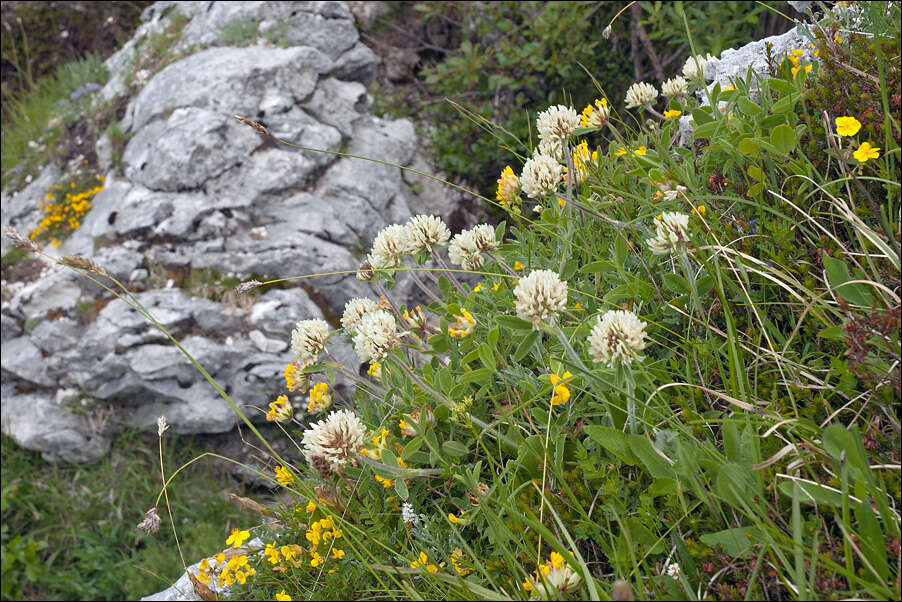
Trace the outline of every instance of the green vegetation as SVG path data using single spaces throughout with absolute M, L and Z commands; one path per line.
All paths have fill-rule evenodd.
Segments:
M 257 39 L 258 22 L 253 19 L 248 19 L 235 19 L 223 25 L 218 32 L 218 38 L 224 45 L 231 46 L 245 46 L 250 44 Z
M 3 435 L 2 442 L 2 578 L 4 599 L 57 600 L 91 599 L 100 600 L 136 599 L 166 587 L 179 577 L 181 566 L 171 527 L 164 527 L 152 538 L 134 529 L 161 489 L 160 468 L 156 438 L 127 431 L 114 442 L 110 455 L 94 465 L 68 466 L 44 462 L 37 453 L 24 450 Z M 230 491 L 244 495 L 237 484 L 229 488 L 227 478 L 207 460 L 189 466 L 174 481 L 169 494 L 183 552 L 188 562 L 210 550 L 219 549 L 231 522 L 235 520 L 235 510 L 227 496 Z M 164 442 L 164 466 L 169 476 L 181 465 L 202 452 L 199 443 L 181 437 L 177 443 Z

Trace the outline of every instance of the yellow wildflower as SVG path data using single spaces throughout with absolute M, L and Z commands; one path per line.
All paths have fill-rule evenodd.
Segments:
M 373 377 L 378 381 L 381 382 L 382 378 L 382 366 L 380 362 L 372 362 L 367 370 L 367 374 Z
M 226 541 L 226 545 L 231 545 L 235 548 L 239 548 L 245 540 L 247 540 L 250 536 L 249 531 L 237 529 L 233 529 L 230 535 Z
M 639 146 L 633 153 L 638 156 L 643 156 L 647 153 L 647 148 L 643 145 L 644 146 Z
M 268 560 L 271 564 L 275 565 L 279 563 L 280 559 L 279 553 L 274 544 L 275 543 L 271 543 L 266 546 L 264 553 Z
M 849 116 L 843 116 L 835 118 L 835 121 L 837 134 L 841 136 L 853 136 L 857 134 L 861 127 L 861 123 L 856 118 Z
M 210 585 L 211 581 L 211 576 L 207 573 L 203 571 L 198 571 L 195 576 L 197 580 L 205 584 L 206 585 Z
M 524 265 L 520 262 L 521 261 L 515 260 L 513 268 L 515 271 L 519 271 L 523 269 Z
M 226 587 L 231 585 L 236 581 L 228 568 L 222 570 L 219 576 L 218 581 L 218 585 L 221 587 Z
M 455 571 L 462 577 L 467 575 L 472 572 L 473 569 L 469 567 L 460 567 L 464 561 L 464 556 L 462 550 L 458 547 L 453 550 L 450 558 Z
M 286 381 L 286 385 L 289 391 L 293 392 L 298 390 L 302 392 L 306 391 L 307 384 L 309 377 L 304 374 L 299 374 L 299 367 L 294 363 L 289 363 L 284 370 L 283 375 Z
M 618 149 L 615 153 L 615 156 L 619 157 L 627 154 L 627 152 L 626 148 L 621 146 Z
M 583 110 L 580 119 L 580 127 L 593 127 L 597 128 L 603 126 L 608 119 L 610 114 L 610 109 L 606 98 L 596 99 L 593 104 L 587 105 Z
M 313 552 L 310 563 L 310 567 L 316 567 L 322 564 L 323 560 L 322 556 L 317 552 Z
M 309 393 L 307 411 L 309 413 L 319 412 L 329 407 L 332 402 L 332 396 L 328 391 L 328 384 L 324 382 L 316 384 L 312 387 Z
M 519 188 L 519 180 L 510 166 L 506 166 L 497 181 L 496 200 L 498 200 L 502 206 L 509 204 L 516 198 Z
M 496 292 L 500 289 L 501 283 L 500 281 L 497 281 L 493 283 L 492 287 L 493 291 L 497 291 Z
M 287 487 L 294 483 L 294 477 L 292 473 L 280 465 L 275 467 L 274 471 L 276 476 L 277 481 L 283 486 Z
M 341 549 L 333 549 L 332 554 L 333 558 L 338 559 L 343 559 L 345 552 Z
M 703 217 L 705 216 L 706 212 L 706 207 L 703 205 L 699 205 L 699 206 L 692 209 L 691 213 L 693 214 L 697 214 Z
M 284 588 L 281 592 L 275 594 L 275 599 L 280 602 L 285 601 L 291 601 L 292 599 L 290 595 L 286 594 L 286 593 Z
M 549 377 L 551 382 L 554 387 L 553 394 L 551 400 L 551 405 L 554 406 L 560 405 L 566 403 L 569 399 L 571 394 L 567 384 L 561 382 L 573 376 L 569 371 L 565 371 L 564 376 L 559 376 L 556 374 L 550 374 Z
M 474 292 L 479 292 L 484 289 L 483 288 L 481 283 L 478 283 L 474 288 Z
M 674 109 L 675 110 L 665 110 L 663 114 L 666 120 L 667 119 L 678 117 L 682 114 L 682 112 Z
M 854 158 L 862 164 L 870 159 L 877 159 L 880 155 L 880 147 L 874 147 L 868 142 L 863 142 L 853 154 Z
M 467 337 L 473 330 L 475 326 L 475 321 L 471 314 L 466 309 L 461 309 L 463 315 L 455 315 L 458 321 L 450 325 L 448 329 L 449 336 L 459 338 Z
M 843 40 L 843 39 L 837 31 L 835 34 L 834 32 L 834 38 L 833 38 L 836 43 L 842 44 Z
M 306 511 L 307 513 L 311 513 L 315 511 L 317 507 L 317 505 L 312 501 L 308 501 L 308 503 L 306 506 Z
M 276 401 L 269 404 L 270 409 L 266 416 L 267 421 L 288 422 L 292 417 L 293 410 L 291 405 L 288 401 L 287 396 L 281 394 Z

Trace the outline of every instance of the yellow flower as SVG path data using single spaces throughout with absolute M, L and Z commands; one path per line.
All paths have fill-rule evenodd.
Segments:
M 332 396 L 328 391 L 328 384 L 324 382 L 315 385 L 311 388 L 308 399 L 307 413 L 313 413 L 321 411 L 329 407 L 332 402 Z
M 700 205 L 697 207 L 692 209 L 691 213 L 693 214 L 697 214 L 703 217 L 705 216 L 706 212 L 706 208 L 704 205 Z
M 273 543 L 267 544 L 264 553 L 271 564 L 275 565 L 279 563 L 280 557 L 278 551 Z
M 596 99 L 593 104 L 586 106 L 582 112 L 580 119 L 580 127 L 601 127 L 608 120 L 610 111 L 606 97 L 601 99 Z
M 207 573 L 202 571 L 198 571 L 195 576 L 198 580 L 206 585 L 210 585 L 211 580 L 211 576 Z
M 286 594 L 285 589 L 284 589 L 280 592 L 275 594 L 275 599 L 278 601 L 291 601 L 292 599 L 290 595 Z
M 247 540 L 250 536 L 249 531 L 237 529 L 233 529 L 230 536 L 226 539 L 226 545 L 231 545 L 235 548 L 239 548 L 245 540 Z
M 270 403 L 270 409 L 266 416 L 267 421 L 271 421 L 286 422 L 290 420 L 292 416 L 292 408 L 288 400 L 286 395 L 279 396 L 275 402 Z
M 461 520 L 454 514 L 449 512 L 448 517 L 449 521 L 453 524 L 460 524 Z
M 341 549 L 333 549 L 332 556 L 336 559 L 343 559 L 345 552 Z
M 861 123 L 856 118 L 849 116 L 843 116 L 835 118 L 837 133 L 841 136 L 853 136 L 857 134 L 861 127 Z
M 247 555 L 242 555 L 240 556 L 232 557 L 227 563 L 227 569 L 233 571 L 237 570 L 248 565 Z
M 501 283 L 500 281 L 497 281 L 493 283 L 492 287 L 493 291 L 497 291 L 496 292 L 500 289 Z
M 450 325 L 448 329 L 449 336 L 456 338 L 463 338 L 469 335 L 473 330 L 475 326 L 475 321 L 471 314 L 466 310 L 462 309 L 463 315 L 455 315 L 458 321 Z
M 729 84 L 725 86 L 722 89 L 723 92 L 733 91 L 737 90 L 733 84 Z
M 306 389 L 308 378 L 306 375 L 298 374 L 299 368 L 293 363 L 289 363 L 286 367 L 283 373 L 288 390 L 293 392 L 297 390 L 304 392 Z
M 275 467 L 274 471 L 276 476 L 277 481 L 283 486 L 287 487 L 294 483 L 294 477 L 291 472 L 284 468 L 284 467 L 280 465 Z
M 558 203 L 560 207 L 564 207 L 566 205 L 566 201 L 563 198 L 559 197 L 558 198 Z
M 524 265 L 518 260 L 514 262 L 513 270 L 517 271 L 521 271 L 524 267 Z
M 678 117 L 682 114 L 681 111 L 677 110 L 668 110 L 664 111 L 663 116 L 667 119 Z
M 221 587 L 226 587 L 232 585 L 235 581 L 229 569 L 223 569 L 219 576 L 218 581 L 218 585 Z
M 472 572 L 473 568 L 466 567 L 462 568 L 461 565 L 464 560 L 464 556 L 461 548 L 455 548 L 451 555 L 451 562 L 457 573 L 462 577 L 467 575 Z
M 551 382 L 554 387 L 553 394 L 551 400 L 551 405 L 554 406 L 560 405 L 566 403 L 570 397 L 570 391 L 566 383 L 558 384 L 560 382 L 572 377 L 573 376 L 569 371 L 565 371 L 564 376 L 559 376 L 556 374 L 550 374 L 549 377 Z
M 317 507 L 317 505 L 312 501 L 308 501 L 308 503 L 306 506 L 306 511 L 307 513 L 311 513 L 315 511 Z
M 863 142 L 853 154 L 854 158 L 862 164 L 870 159 L 877 159 L 880 155 L 879 151 L 881 147 L 874 147 L 868 142 Z
M 378 474 L 374 474 L 375 479 L 380 483 L 381 483 L 383 487 L 387 489 L 393 486 L 395 482 L 394 480 L 382 477 Z
M 367 370 L 367 374 L 374 377 L 377 381 L 381 382 L 382 378 L 381 362 L 372 362 Z
M 483 288 L 481 283 L 478 283 L 474 288 L 474 292 L 479 292 L 484 289 Z
M 812 65 L 807 63 L 804 67 L 805 74 L 809 73 L 812 69 Z M 791 72 L 794 77 L 800 69 L 802 67 L 796 66 L 791 69 Z
M 615 153 L 615 156 L 619 157 L 627 154 L 627 152 L 626 148 L 621 146 L 618 149 Z
M 837 31 L 834 35 L 834 40 L 835 42 L 840 44 L 843 42 L 843 38 L 840 36 L 838 32 Z
M 639 156 L 643 156 L 646 154 L 647 148 L 644 146 L 640 146 L 634 151 L 633 152 L 634 154 Z
M 322 556 L 317 552 L 313 552 L 310 563 L 310 567 L 316 567 L 322 564 L 323 560 Z
M 293 546 L 286 545 L 281 547 L 281 552 L 283 556 L 284 556 L 286 560 L 290 560 L 297 555 L 297 553 Z
M 497 181 L 496 199 L 503 206 L 510 203 L 516 198 L 519 188 L 519 180 L 510 166 L 506 166 Z

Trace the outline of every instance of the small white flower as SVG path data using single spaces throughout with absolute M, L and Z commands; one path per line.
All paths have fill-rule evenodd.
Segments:
M 565 308 L 567 299 L 567 283 L 561 281 L 557 273 L 550 270 L 535 270 L 520 281 L 514 290 L 516 301 L 515 305 L 518 316 L 522 319 L 530 322 L 537 327 L 540 322 L 554 317 Z
M 689 215 L 673 212 L 664 212 L 656 218 L 655 225 L 656 231 L 654 237 L 645 240 L 653 254 L 666 255 L 680 250 L 685 247 L 688 242 L 688 231 Z
M 686 94 L 688 87 L 688 82 L 682 76 L 678 76 L 665 81 L 662 86 L 662 94 L 667 98 L 681 97 Z
M 450 231 L 441 218 L 430 215 L 418 215 L 411 218 L 406 225 L 408 242 L 408 251 L 412 253 L 416 253 L 423 250 L 428 250 L 437 245 L 443 245 L 447 243 L 450 238 Z
M 637 316 L 631 312 L 622 310 L 611 310 L 601 316 L 589 335 L 588 340 L 590 351 L 594 358 L 595 362 L 604 362 L 613 367 L 619 363 L 628 365 L 633 361 L 642 359 L 638 352 L 644 350 L 646 334 L 644 330 L 647 324 L 639 320 Z
M 420 520 L 420 516 L 415 512 L 412 505 L 408 502 L 404 502 L 402 506 L 401 513 L 402 521 L 406 524 L 413 526 L 417 526 Z
M 498 243 L 495 236 L 495 228 L 488 224 L 480 224 L 471 229 L 473 243 L 478 252 L 489 253 L 496 251 L 498 247 Z
M 550 156 L 540 153 L 532 156 L 524 165 L 520 180 L 521 188 L 528 197 L 535 199 L 541 199 L 555 191 L 562 180 L 563 168 L 559 161 Z
M 351 334 L 355 332 L 355 327 L 361 318 L 368 313 L 376 310 L 378 306 L 376 302 L 367 298 L 355 298 L 348 301 L 345 306 L 341 321 L 342 327 Z
M 555 105 L 538 114 L 536 124 L 540 141 L 552 143 L 566 143 L 573 131 L 580 127 L 580 117 L 574 108 L 562 105 Z
M 363 362 L 383 361 L 389 353 L 400 345 L 400 337 L 395 319 L 390 313 L 384 310 L 377 310 L 365 314 L 357 323 L 356 327 L 357 331 L 353 339 L 355 351 Z
M 329 325 L 322 319 L 311 319 L 297 322 L 292 334 L 291 349 L 299 359 L 300 367 L 305 368 L 313 364 L 317 361 L 319 353 L 324 349 L 329 333 Z
M 161 437 L 164 432 L 169 428 L 165 415 L 163 415 L 158 418 L 157 422 L 158 430 L 158 437 Z
M 484 260 L 477 247 L 473 230 L 467 230 L 461 232 L 452 239 L 448 251 L 450 261 L 454 264 L 462 266 L 465 270 L 472 271 L 477 270 L 483 265 Z
M 374 269 L 385 269 L 399 266 L 409 247 L 408 236 L 408 231 L 406 227 L 398 224 L 393 224 L 386 227 L 378 233 L 374 241 L 372 250 L 368 258 Z
M 626 108 L 629 109 L 639 107 L 650 107 L 655 101 L 658 95 L 656 88 L 650 84 L 643 82 L 636 82 L 627 90 L 626 97 Z
M 303 435 L 303 454 L 308 464 L 312 466 L 317 462 L 313 458 L 323 458 L 333 470 L 340 469 L 349 462 L 356 465 L 356 455 L 365 444 L 366 429 L 357 416 L 351 410 L 342 410 L 332 413 L 326 418 L 313 424 Z
M 704 78 L 707 70 L 708 62 L 717 58 L 709 54 L 705 55 L 698 55 L 694 57 L 690 56 L 687 60 L 682 69 L 683 76 L 688 80 L 692 80 Z
M 664 570 L 666 574 L 671 577 L 675 580 L 679 580 L 679 576 L 681 572 L 680 566 L 676 563 L 669 563 Z

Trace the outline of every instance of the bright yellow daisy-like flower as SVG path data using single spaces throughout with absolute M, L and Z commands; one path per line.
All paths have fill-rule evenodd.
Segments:
M 230 535 L 226 541 L 226 545 L 231 545 L 235 548 L 239 548 L 243 543 L 246 540 L 251 536 L 248 530 L 233 529 Z
M 850 116 L 842 116 L 835 119 L 837 133 L 841 136 L 853 136 L 857 134 L 860 129 L 862 124 L 855 118 Z
M 561 382 L 573 376 L 568 370 L 562 376 L 558 376 L 557 374 L 550 374 L 549 377 L 551 382 L 554 387 L 553 394 L 551 400 L 551 405 L 554 406 L 565 404 L 569 399 L 571 394 L 567 384 Z
M 863 163 L 871 159 L 877 159 L 880 155 L 880 147 L 874 147 L 868 142 L 863 142 L 853 154 L 853 157 L 861 163 Z

